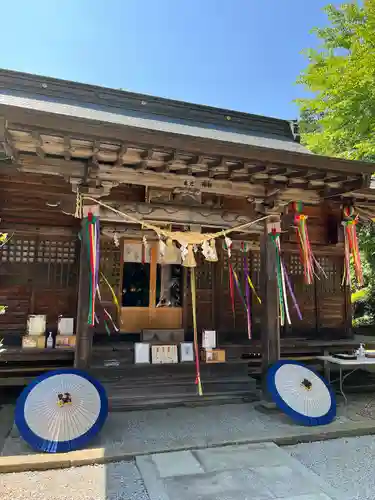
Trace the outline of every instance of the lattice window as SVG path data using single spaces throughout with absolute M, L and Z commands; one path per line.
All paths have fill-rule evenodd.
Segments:
M 252 280 L 255 286 L 259 287 L 260 283 L 260 277 L 261 265 L 260 252 L 258 251 L 252 251 L 250 254 L 250 269 Z
M 101 270 L 105 276 L 108 281 L 117 293 L 119 293 L 119 289 L 121 285 L 122 280 L 121 273 L 121 251 L 120 247 L 117 247 L 112 240 L 101 240 L 100 245 L 100 266 Z
M 212 264 L 208 262 L 196 268 L 196 272 L 197 288 L 201 290 L 210 290 L 212 287 Z
M 295 275 L 303 275 L 304 273 L 303 265 L 302 264 L 299 256 L 297 255 L 290 255 L 289 258 L 289 265 L 285 264 L 288 266 L 287 267 L 288 274 Z
M 13 237 L 10 241 L 1 248 L 1 262 L 12 263 L 31 263 L 35 262 L 36 250 L 36 240 L 32 239 L 27 239 L 15 238 Z
M 35 284 L 42 285 L 48 287 L 66 288 L 75 284 L 77 275 L 76 262 L 76 237 L 60 240 L 55 240 L 37 237 L 19 236 L 13 236 L 9 242 L 0 249 L 0 262 L 7 266 L 7 270 L 5 273 L 8 278 L 11 276 L 19 283 L 25 283 L 31 281 Z M 25 265 L 21 269 L 20 265 Z
M 37 249 L 37 262 L 42 263 L 52 263 L 50 262 L 59 263 L 74 263 L 76 258 L 76 245 L 74 241 L 62 241 L 44 240 L 40 240 Z
M 319 286 L 321 290 L 327 293 L 333 293 L 337 292 L 340 288 L 340 282 L 341 278 L 340 273 L 340 267 L 337 262 L 333 259 L 328 257 L 318 257 L 317 260 L 324 271 L 326 276 L 321 277 L 319 281 Z

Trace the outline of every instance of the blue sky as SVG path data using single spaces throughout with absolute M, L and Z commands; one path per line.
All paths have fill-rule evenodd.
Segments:
M 316 39 L 308 33 L 312 27 L 325 25 L 326 19 L 322 9 L 328 0 L 58 0 L 14 0 L 1 3 L 2 29 L 2 49 L 0 53 L 0 67 L 145 93 L 203 104 L 289 119 L 297 117 L 297 108 L 291 101 L 303 93 L 294 83 L 300 71 L 307 64 L 300 50 L 316 45 Z

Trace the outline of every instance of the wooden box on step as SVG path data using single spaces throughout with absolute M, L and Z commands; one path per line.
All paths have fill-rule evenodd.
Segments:
M 35 335 L 27 335 L 22 337 L 22 348 L 27 348 L 42 349 L 46 347 L 46 336 L 44 335 L 37 336 Z
M 75 348 L 76 344 L 76 339 L 75 335 L 71 335 L 70 334 L 66 335 L 56 335 L 55 340 L 55 347 L 58 348 Z
M 225 363 L 226 359 L 226 354 L 224 349 L 202 349 L 201 352 L 201 361 L 205 362 L 206 363 Z

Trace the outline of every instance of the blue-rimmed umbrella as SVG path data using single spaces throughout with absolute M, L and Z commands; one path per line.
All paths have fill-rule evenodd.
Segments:
M 267 384 L 268 390 L 277 406 L 286 414 L 298 423 L 307 426 L 312 426 L 328 424 L 336 417 L 336 401 L 333 393 L 325 380 L 319 374 L 299 362 L 289 361 L 280 361 L 271 366 L 267 375 Z
M 17 401 L 15 413 L 15 422 L 23 439 L 33 448 L 39 451 L 51 453 L 72 451 L 84 447 L 101 429 L 108 414 L 108 401 L 105 390 L 99 382 L 81 370 L 73 369 L 51 371 L 38 377 L 24 389 Z

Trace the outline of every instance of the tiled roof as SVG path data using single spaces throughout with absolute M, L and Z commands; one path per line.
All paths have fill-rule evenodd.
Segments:
M 0 104 L 10 107 L 15 107 L 61 115 L 66 115 L 88 120 L 176 134 L 197 137 L 246 145 L 303 153 L 309 152 L 295 140 L 290 121 L 254 115 L 176 101 L 118 90 L 110 89 L 4 70 L 0 70 Z

